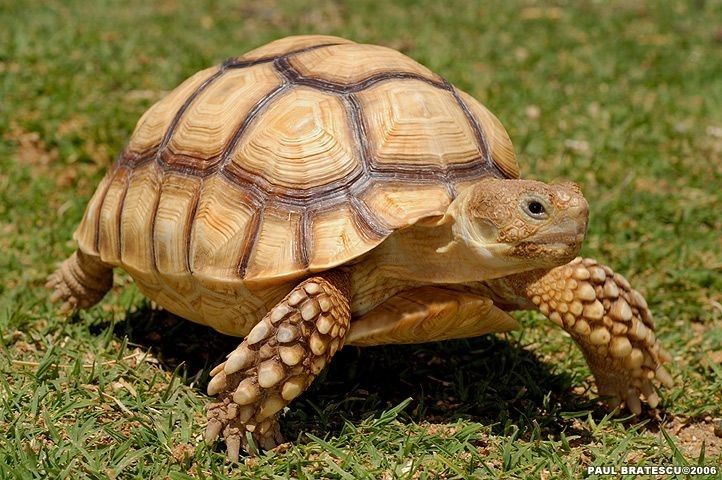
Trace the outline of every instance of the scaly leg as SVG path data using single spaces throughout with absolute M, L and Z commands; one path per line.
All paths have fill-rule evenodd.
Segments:
M 526 296 L 545 315 L 568 332 L 580 347 L 595 377 L 599 395 L 607 398 L 608 403 L 614 407 L 624 402 L 631 411 L 637 414 L 641 413 L 640 395 L 653 409 L 660 402 L 652 383 L 655 379 L 663 385 L 669 387 L 673 386 L 673 380 L 662 364 L 671 360 L 671 356 L 661 347 L 654 333 L 655 329 L 651 313 L 643 296 L 632 288 L 624 277 L 592 259 L 583 259 L 579 257 L 566 265 L 558 267 L 544 274 L 521 274 L 510 284 L 516 284 L 514 290 Z
M 55 272 L 49 276 L 45 287 L 55 289 L 50 298 L 52 302 L 62 301 L 60 309 L 61 313 L 65 314 L 77 309 L 86 309 L 98 303 L 113 286 L 113 268 L 101 262 L 99 258 L 85 254 L 78 250 L 65 260 Z
M 308 279 L 298 285 L 253 328 L 236 350 L 229 355 L 227 360 L 210 371 L 213 377 L 208 386 L 208 395 L 220 394 L 219 401 L 208 406 L 208 422 L 205 435 L 206 441 L 213 441 L 220 433 L 225 438 L 229 459 L 238 461 L 240 448 L 249 451 L 248 432 L 262 449 L 271 449 L 283 441 L 278 424 L 277 413 L 306 389 L 338 350 L 342 347 L 349 328 L 350 317 L 348 275 L 338 271 L 332 271 Z

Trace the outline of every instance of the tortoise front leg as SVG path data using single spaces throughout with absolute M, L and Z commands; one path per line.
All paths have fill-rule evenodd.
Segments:
M 624 402 L 631 411 L 637 414 L 641 412 L 640 395 L 653 408 L 657 406 L 659 399 L 651 382 L 655 379 L 663 385 L 671 387 L 674 382 L 662 364 L 671 360 L 670 356 L 660 345 L 656 337 L 652 315 L 643 296 L 632 288 L 624 277 L 592 259 L 578 258 L 568 264 L 554 269 L 526 285 L 526 294 L 542 313 L 567 331 L 580 347 L 595 377 L 599 395 L 607 398 L 612 407 Z
M 249 451 L 247 435 L 251 435 L 260 448 L 271 449 L 282 441 L 277 418 L 278 412 L 306 389 L 334 355 L 343 345 L 350 324 L 349 280 L 346 272 L 332 271 L 308 279 L 298 285 L 253 328 L 236 350 L 230 353 L 227 360 L 211 370 L 212 379 L 208 386 L 208 395 L 219 395 L 219 401 L 208 406 L 208 422 L 205 435 L 206 441 L 213 441 L 221 432 L 225 439 L 229 458 L 234 461 L 238 460 L 240 448 Z

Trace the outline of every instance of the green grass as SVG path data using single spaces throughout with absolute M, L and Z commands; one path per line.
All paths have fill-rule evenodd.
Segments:
M 588 465 L 722 465 L 722 441 L 712 430 L 722 416 L 722 13 L 721 1 L 658 2 L 406 1 L 401 2 L 264 0 L 256 1 L 0 1 L 0 478 L 201 478 L 209 475 L 278 478 L 468 478 L 503 474 L 509 478 L 579 478 Z M 591 378 L 580 353 L 560 331 L 538 315 L 519 315 L 527 329 L 509 335 L 418 346 L 346 348 L 316 383 L 284 415 L 284 431 L 292 446 L 234 465 L 227 464 L 221 449 L 201 443 L 208 371 L 236 341 L 152 310 L 125 276 L 100 306 L 67 320 L 55 313 L 42 286 L 47 274 L 74 249 L 70 237 L 97 182 L 128 137 L 136 120 L 151 104 L 193 72 L 280 36 L 310 32 L 330 33 L 401 49 L 484 102 L 505 123 L 515 144 L 524 176 L 548 181 L 567 179 L 581 183 L 591 206 L 591 226 L 583 254 L 599 258 L 625 274 L 646 295 L 655 313 L 660 337 L 674 357 L 675 387 L 664 391 L 662 407 L 637 419 L 607 414 L 593 398 Z

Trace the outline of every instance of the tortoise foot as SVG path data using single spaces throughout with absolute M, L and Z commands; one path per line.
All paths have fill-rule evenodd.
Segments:
M 231 396 L 226 396 L 222 401 L 209 405 L 207 413 L 208 422 L 204 437 L 206 442 L 212 442 L 222 435 L 226 445 L 228 458 L 232 461 L 238 461 L 241 450 L 250 453 L 256 453 L 260 450 L 270 450 L 283 443 L 284 439 L 281 433 L 278 420 L 273 416 L 258 423 L 249 423 L 252 419 L 240 417 L 240 408 L 233 400 Z
M 45 287 L 54 290 L 50 297 L 51 302 L 61 304 L 59 311 L 64 315 L 76 310 L 88 308 L 99 302 L 111 288 L 113 283 L 113 275 L 112 268 L 106 265 L 95 258 L 77 251 L 64 261 L 56 271 L 48 277 Z
M 599 395 L 613 408 L 623 404 L 636 415 L 642 412 L 642 401 L 654 408 L 660 403 L 655 387 L 655 383 L 668 387 L 674 385 L 672 378 L 663 365 L 671 360 L 671 356 L 658 342 L 652 315 L 643 296 L 633 288 L 624 277 L 592 259 L 578 258 L 568 264 L 552 270 L 528 289 L 532 300 L 546 316 L 568 331 L 581 348 L 595 377 Z

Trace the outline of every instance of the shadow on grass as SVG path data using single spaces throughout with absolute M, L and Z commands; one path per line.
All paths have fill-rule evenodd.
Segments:
M 522 438 L 530 436 L 536 429 L 543 439 L 551 436 L 558 439 L 561 431 L 568 435 L 578 435 L 577 443 L 590 442 L 588 431 L 575 427 L 574 416 L 586 416 L 590 410 L 594 418 L 601 419 L 605 413 L 586 398 L 571 392 L 571 378 L 568 374 L 555 372 L 532 353 L 514 344 L 490 335 L 480 338 L 415 345 L 382 346 L 365 348 L 347 347 L 340 352 L 306 393 L 294 402 L 282 421 L 284 433 L 289 440 L 303 439 L 305 431 L 323 437 L 328 434 L 338 435 L 345 419 L 355 424 L 412 397 L 412 402 L 401 415 L 417 422 L 450 423 L 460 418 L 490 426 L 494 434 L 503 434 L 512 424 L 519 428 Z M 127 336 L 131 343 L 151 350 L 165 368 L 171 371 L 182 365 L 181 372 L 204 393 L 210 369 L 225 359 L 225 355 L 237 346 L 241 339 L 220 334 L 209 328 L 194 324 L 166 312 L 145 308 L 128 315 L 127 320 L 116 325 L 114 333 L 120 337 Z

